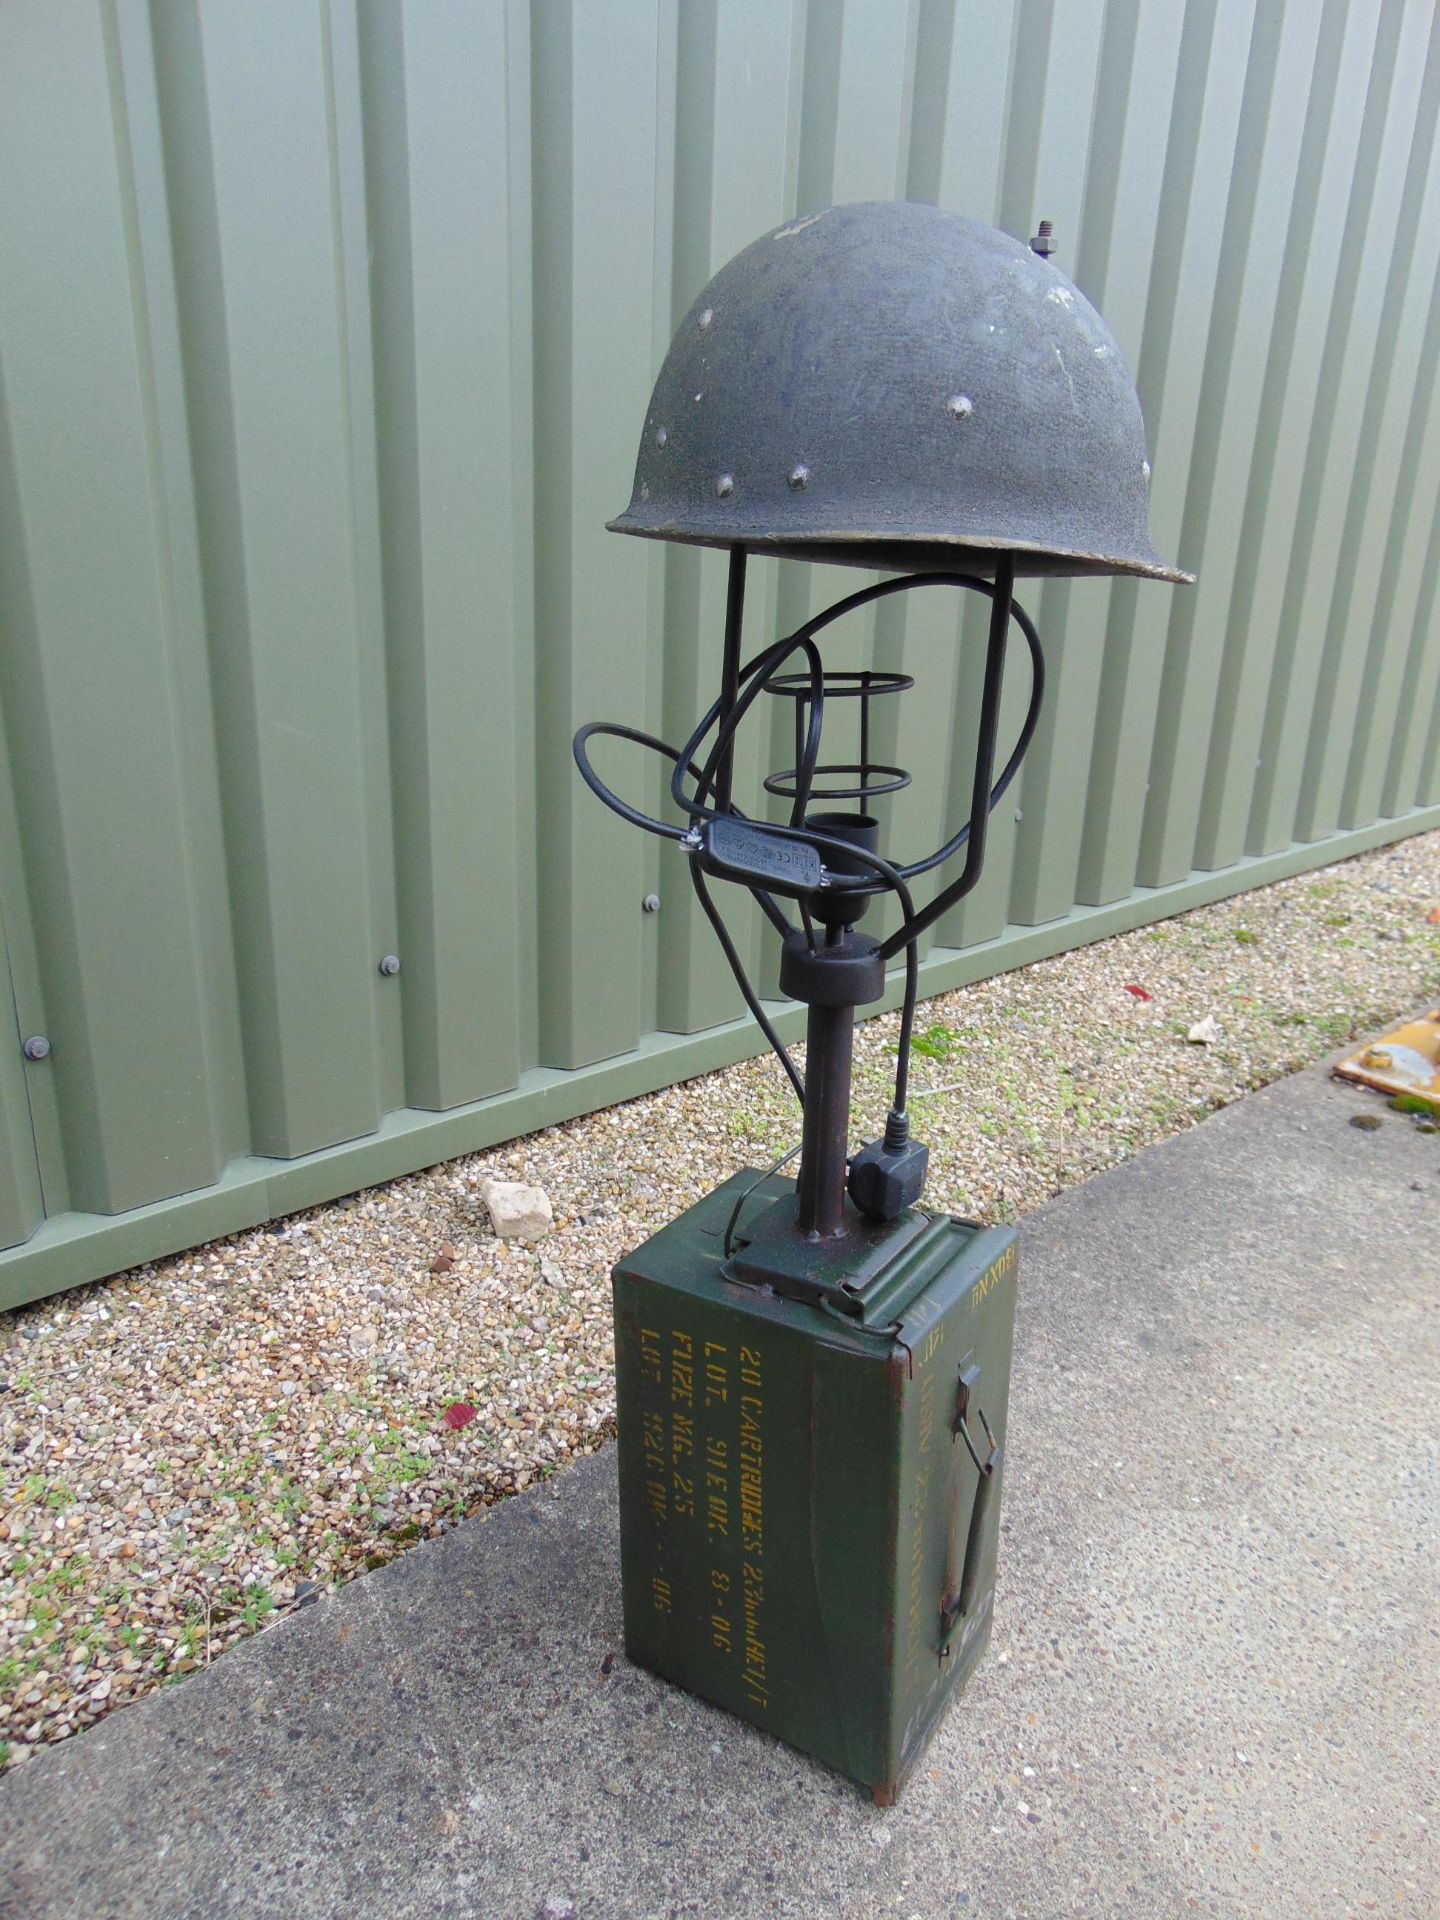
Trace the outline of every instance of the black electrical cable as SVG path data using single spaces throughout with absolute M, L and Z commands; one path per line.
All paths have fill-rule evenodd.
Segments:
M 676 761 L 682 756 L 655 737 L 620 723 L 598 721 L 586 724 L 577 731 L 572 743 L 572 755 L 583 778 L 593 793 L 612 811 L 631 824 L 650 832 L 682 842 L 688 839 L 686 830 L 646 815 L 623 800 L 599 778 L 591 766 L 586 748 L 592 737 L 612 737 L 642 745 Z
M 897 1047 L 898 1053 L 892 1110 L 899 1120 L 905 1121 L 908 1135 L 907 1107 L 908 1077 L 912 1036 L 918 998 L 918 941 L 911 940 L 905 948 L 906 977 Z
M 722 1244 L 725 1258 L 729 1258 L 733 1252 L 735 1235 L 741 1212 L 747 1200 L 765 1180 L 774 1176 L 802 1151 L 802 1143 L 797 1143 L 766 1169 L 757 1175 L 741 1193 L 737 1199 L 729 1217 Z
M 702 870 L 692 862 L 690 874 L 696 896 L 719 942 L 749 1011 L 781 1063 L 803 1108 L 805 1100 L 804 1083 L 787 1050 L 764 1010 L 749 980 L 738 952 L 706 885 Z
M 802 1077 L 754 992 L 738 952 L 704 882 L 700 869 L 692 864 L 690 870 L 696 895 L 716 935 L 748 1008 L 783 1067 L 803 1108 L 804 1090 Z M 579 730 L 573 750 L 577 764 L 591 789 L 618 813 L 646 825 L 646 818 L 619 800 L 595 775 L 583 750 L 589 738 L 598 735 L 618 738 L 644 746 L 678 762 L 677 751 L 653 736 L 620 723 L 597 722 Z M 752 887 L 751 892 L 783 937 L 794 929 L 768 893 Z M 747 818 L 731 801 L 728 811 L 734 818 Z M 701 778 L 700 770 L 691 764 L 688 770 L 697 783 Z M 686 836 L 678 830 L 675 836 L 683 840 Z
M 572 745 L 572 754 L 586 784 L 613 811 L 631 823 L 683 842 L 688 840 L 687 832 L 643 814 L 620 799 L 595 773 L 584 750 L 590 738 L 598 736 L 617 738 L 640 745 L 673 761 L 679 761 L 678 751 L 649 733 L 618 723 L 592 722 L 578 730 Z M 757 888 L 750 888 L 751 893 L 782 937 L 794 930 L 769 893 Z M 745 822 L 749 818 L 731 802 L 727 811 L 733 817 Z M 701 771 L 691 763 L 686 770 L 697 783 L 701 778 Z

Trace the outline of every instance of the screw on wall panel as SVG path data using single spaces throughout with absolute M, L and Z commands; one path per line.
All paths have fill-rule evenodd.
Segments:
M 728 498 L 732 495 L 734 488 L 733 477 L 728 474 L 723 474 L 716 480 L 716 495 L 722 499 Z
M 790 472 L 787 477 L 787 483 L 792 491 L 803 491 L 808 487 L 811 476 L 809 468 L 803 464 L 798 464 Z
M 1030 240 L 1029 245 L 1032 251 L 1042 257 L 1047 257 L 1055 251 L 1053 236 L 1053 221 L 1043 218 L 1039 223 L 1037 234 Z
M 658 893 L 647 893 L 642 902 L 642 910 L 647 914 L 653 914 L 659 911 L 661 902 Z
M 950 397 L 946 404 L 946 409 L 951 418 L 957 420 L 966 419 L 972 415 L 974 410 L 972 400 L 964 394 L 957 394 Z
M 24 1041 L 22 1050 L 25 1058 L 33 1062 L 41 1061 L 48 1057 L 52 1050 L 50 1041 L 44 1035 L 34 1035 Z
M 398 956 L 393 954 L 387 954 L 381 958 L 378 964 L 378 970 L 382 976 L 392 977 L 400 972 L 400 960 Z

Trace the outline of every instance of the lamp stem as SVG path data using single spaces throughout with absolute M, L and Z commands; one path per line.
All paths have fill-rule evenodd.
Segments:
M 844 1210 L 855 1009 L 853 1005 L 827 1006 L 811 1004 L 808 1010 L 802 1147 L 799 1173 L 797 1227 L 802 1234 L 833 1238 L 846 1230 Z

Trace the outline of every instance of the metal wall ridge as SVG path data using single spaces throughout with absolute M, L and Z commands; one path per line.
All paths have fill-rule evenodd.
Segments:
M 712 271 L 758 233 L 835 200 L 932 199 L 1026 235 L 1053 219 L 1061 264 L 1105 312 L 1138 377 L 1153 457 L 1152 533 L 1200 585 L 1046 581 L 1032 601 L 1054 665 L 1052 691 L 1015 805 L 998 816 L 982 886 L 933 933 L 926 980 L 947 985 L 1216 893 L 1432 824 L 1440 798 L 1440 21 L 1430 0 L 352 0 L 82 0 L 0 8 L 0 935 L 16 1026 L 0 1044 L 0 1305 L 36 1296 L 604 1102 L 745 1050 L 737 993 L 671 854 L 625 831 L 573 778 L 567 743 L 580 721 L 612 714 L 683 737 L 716 680 L 724 557 L 612 539 L 651 385 L 673 328 Z M 962 803 L 984 616 L 916 595 L 837 626 L 834 659 L 913 673 L 918 691 L 882 721 L 884 754 L 917 774 L 892 804 L 890 845 L 931 846 Z M 747 646 L 794 626 L 854 579 L 756 561 Z M 736 936 L 774 988 L 754 914 L 739 912 Z M 604 762 L 658 804 L 659 776 Z M 736 767 L 741 799 L 763 756 L 750 744 Z

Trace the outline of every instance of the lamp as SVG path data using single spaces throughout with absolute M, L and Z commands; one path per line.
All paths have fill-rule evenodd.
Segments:
M 744 249 L 709 282 L 680 326 L 655 385 L 620 533 L 725 549 L 730 563 L 718 697 L 678 749 L 626 725 L 596 721 L 576 734 L 576 762 L 590 787 L 621 816 L 676 843 L 751 1012 L 783 1064 L 803 1108 L 798 1178 L 757 1170 L 728 1181 L 619 1262 L 614 1278 L 626 1650 L 631 1658 L 828 1761 L 888 1801 L 990 1636 L 1015 1290 L 1016 1234 L 922 1210 L 928 1153 L 911 1134 L 905 1093 L 918 983 L 917 938 L 978 882 L 990 815 L 1014 779 L 1037 722 L 1045 683 L 1039 635 L 1012 595 L 1018 576 L 1122 574 L 1185 583 L 1150 547 L 1145 521 L 1150 474 L 1138 401 L 1114 336 L 1046 252 L 935 206 L 880 203 L 832 208 L 782 226 Z M 844 615 L 889 595 L 925 589 L 975 591 L 990 601 L 988 634 L 968 816 L 938 848 L 909 862 L 881 853 L 880 807 L 911 775 L 873 757 L 872 709 L 913 684 L 902 674 L 827 665 L 821 637 Z M 836 602 L 745 663 L 739 653 L 748 555 L 855 565 L 889 574 Z M 882 998 L 888 962 L 904 957 L 905 981 L 894 1092 L 882 1137 L 849 1152 L 854 1012 Z M 765 1014 L 710 889 L 716 880 L 748 889 L 781 938 L 780 989 L 808 1007 L 804 1079 Z M 734 794 L 735 735 L 763 697 L 791 709 L 793 762 L 763 779 L 783 819 L 743 812 Z M 598 735 L 636 743 L 670 760 L 673 821 L 626 804 L 593 770 L 589 746 Z M 998 772 L 1001 693 L 1012 626 L 1028 652 L 1030 694 L 1025 719 Z M 841 707 L 855 717 L 853 758 L 823 759 L 824 723 Z M 872 900 L 895 895 L 901 923 L 882 939 L 859 930 Z M 963 855 L 959 871 L 917 910 L 911 882 Z

